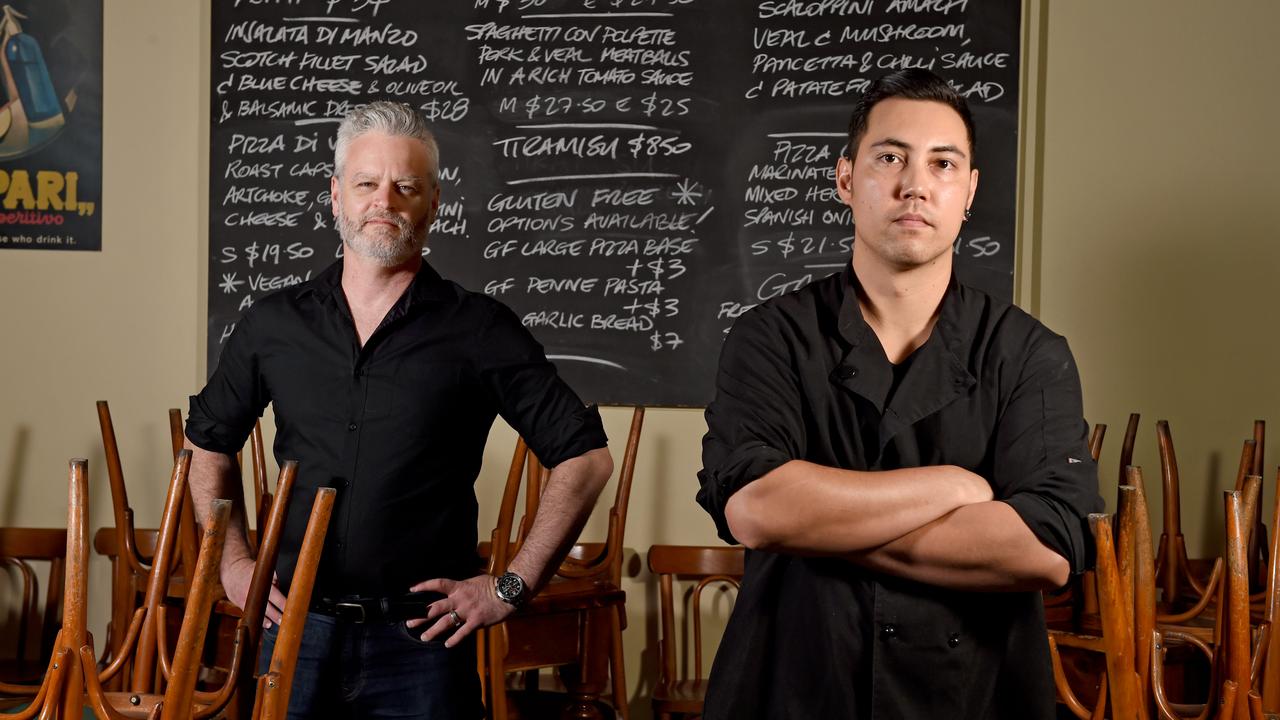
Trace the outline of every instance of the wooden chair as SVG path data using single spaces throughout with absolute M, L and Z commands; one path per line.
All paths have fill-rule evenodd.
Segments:
M 596 718 L 603 714 L 596 700 L 604 694 L 606 666 L 612 681 L 612 709 L 623 719 L 629 717 L 623 660 L 622 632 L 625 626 L 625 592 L 621 589 L 622 559 L 627 507 L 644 414 L 643 407 L 636 407 L 633 416 L 617 484 L 614 502 L 609 512 L 607 537 L 603 544 L 579 544 L 561 564 L 551 582 L 503 623 L 483 633 L 481 664 L 486 700 L 492 720 L 508 719 L 507 673 L 560 666 L 575 717 Z M 501 574 L 516 554 L 533 523 L 547 471 L 519 439 L 508 476 L 497 523 L 491 537 L 489 573 Z M 525 515 L 517 525 L 513 516 L 524 476 Z
M 39 715 L 42 720 L 46 718 L 79 718 L 82 711 L 83 685 L 78 649 L 86 640 L 88 537 L 87 460 L 74 458 L 70 463 L 67 520 L 65 539 L 65 569 L 62 592 L 62 626 L 55 638 L 52 654 L 39 686 L 13 685 L 0 682 L 0 693 L 31 697 L 30 703 L 25 709 L 2 715 L 8 720 L 29 720 Z
M 258 679 L 256 698 L 251 715 L 254 720 L 282 720 L 286 717 L 293 676 L 300 646 L 302 633 L 336 494 L 333 488 L 320 488 L 316 495 L 300 549 L 298 560 L 291 582 L 268 671 Z
M 1196 562 L 1189 559 L 1181 529 L 1180 510 L 1180 477 L 1170 429 L 1167 421 L 1162 420 L 1157 423 L 1157 432 L 1163 491 L 1163 525 L 1156 562 L 1158 583 L 1161 589 L 1164 602 L 1171 605 L 1189 601 L 1194 604 L 1213 594 L 1211 586 L 1212 573 L 1208 580 L 1194 569 L 1197 565 L 1206 566 L 1206 561 Z M 1256 451 L 1256 442 L 1250 438 L 1243 445 L 1234 487 L 1238 490 L 1242 489 L 1244 480 L 1253 468 L 1253 458 Z
M 107 401 L 98 401 L 96 405 L 111 493 L 116 553 L 112 560 L 112 600 L 107 642 L 108 656 L 112 658 L 121 653 L 127 626 L 138 605 L 138 597 L 146 591 L 152 560 L 141 552 L 135 542 L 134 512 L 129 502 L 116 434 Z M 165 572 L 176 571 L 181 562 L 193 568 L 197 549 L 197 535 L 191 503 L 180 497 L 176 510 L 182 519 L 176 532 L 181 532 L 181 539 L 175 538 L 181 550 L 170 557 L 171 566 Z M 127 678 L 130 689 L 140 692 L 153 691 L 155 672 L 154 657 L 149 650 L 145 650 L 134 659 L 139 665 L 125 668 L 121 678 Z M 181 446 L 181 420 L 179 410 L 169 410 L 170 437 L 175 459 Z M 148 628 L 143 646 L 149 648 L 154 635 Z M 177 571 L 178 578 L 184 577 L 186 572 Z
M 1096 513 L 1089 518 L 1096 545 L 1096 569 L 1101 633 L 1081 634 L 1051 630 L 1048 637 L 1059 700 L 1078 718 L 1101 718 L 1109 711 L 1112 718 L 1149 718 L 1154 695 L 1163 695 L 1164 676 L 1153 671 L 1152 656 L 1162 647 L 1151 642 L 1162 631 L 1168 640 L 1178 640 L 1202 649 L 1212 662 L 1216 657 L 1214 647 L 1195 636 L 1161 623 L 1157 611 L 1152 539 L 1140 469 L 1130 466 L 1126 483 L 1118 489 L 1119 503 L 1113 524 L 1112 517 Z M 1082 696 L 1075 690 L 1062 649 L 1068 648 L 1095 653 L 1104 657 L 1103 671 Z
M 744 573 L 745 550 L 740 547 L 695 547 L 664 545 L 653 545 L 647 554 L 650 572 L 658 576 L 661 620 L 658 648 L 659 660 L 659 676 L 653 691 L 652 700 L 655 714 L 662 720 L 671 720 L 674 715 L 699 716 L 702 712 L 706 688 L 702 651 L 702 600 L 704 591 L 710 588 L 722 592 L 736 591 Z M 695 583 L 687 593 L 688 604 L 677 632 L 675 582 L 683 579 Z M 683 658 L 683 672 L 679 669 Z
M 1050 630 L 1048 639 L 1058 698 L 1076 716 L 1085 720 L 1099 720 L 1105 716 L 1110 705 L 1110 716 L 1116 720 L 1133 720 L 1146 717 L 1145 713 L 1140 714 L 1142 705 L 1135 654 L 1132 593 L 1122 582 L 1112 524 L 1113 517 L 1105 514 L 1090 514 L 1089 522 L 1096 546 L 1096 574 L 1102 633 L 1090 635 Z M 1098 682 L 1101 687 L 1095 700 L 1081 699 L 1071 684 L 1064 668 L 1062 648 L 1072 648 L 1101 654 L 1105 659 L 1105 672 Z
M 128 624 L 145 599 L 155 551 L 159 538 L 156 531 L 135 528 L 133 510 L 129 502 L 117 441 L 108 403 L 99 400 L 97 408 L 111 490 L 114 527 L 101 529 L 94 537 L 94 549 L 112 560 L 112 611 L 108 628 L 107 657 L 111 659 L 122 653 Z M 177 552 L 172 554 L 167 572 L 166 596 L 181 604 L 185 595 L 187 568 L 194 567 L 198 548 L 194 509 L 188 493 L 179 506 L 180 517 L 177 532 Z M 136 692 L 153 692 L 157 678 L 154 655 L 147 649 L 128 661 L 110 682 L 111 690 L 122 690 L 126 687 Z M 255 425 L 250 441 L 257 527 L 266 527 L 272 497 L 266 486 L 265 453 L 260 422 Z M 231 663 L 233 656 L 244 651 L 235 646 L 240 610 L 219 599 L 214 606 L 220 618 L 215 634 L 219 639 L 214 653 L 219 663 Z M 184 444 L 184 425 L 180 409 L 169 409 L 168 420 L 171 447 L 175 461 Z M 150 647 L 151 632 L 145 630 L 143 647 Z M 258 636 L 256 629 L 251 636 L 256 641 Z
M 12 656 L 0 662 L 0 680 L 12 684 L 37 684 L 53 651 L 53 644 L 60 625 L 66 545 L 66 530 L 59 528 L 30 528 L 0 527 L 0 566 L 12 568 L 19 582 L 21 600 Z M 32 563 L 48 563 L 47 586 L 43 603 L 39 601 L 39 578 Z M 37 644 L 33 653 L 29 645 L 34 627 L 38 629 Z
M 232 503 L 227 500 L 215 500 L 204 533 L 195 566 L 192 570 L 185 609 L 172 663 L 167 662 L 164 644 L 159 654 L 168 682 L 164 693 L 109 692 L 104 689 L 96 668 L 96 658 L 91 638 L 79 648 L 80 665 L 84 673 L 85 692 L 89 706 L 98 720 L 123 720 L 127 718 L 161 718 L 165 720 L 198 717 L 210 717 L 221 709 L 197 708 L 196 681 L 210 613 L 217 589 L 217 577 Z M 163 572 L 162 555 L 158 553 L 153 576 Z M 171 486 L 171 496 L 187 489 L 184 481 L 179 488 Z M 161 532 L 174 532 L 176 523 L 172 521 Z M 147 610 L 155 609 L 149 602 Z M 128 637 L 137 637 L 132 631 Z
M 239 697 L 240 717 L 250 710 L 255 687 L 254 672 L 263 619 L 272 581 L 289 500 L 296 476 L 297 462 L 289 461 L 282 465 L 275 499 L 263 529 L 244 611 L 223 600 L 217 581 L 218 562 L 211 565 L 214 582 L 207 587 L 215 594 L 209 599 L 201 598 L 195 612 L 205 628 L 210 624 L 210 609 L 215 617 L 234 617 L 236 621 L 230 635 L 229 650 L 220 660 L 226 663 L 221 686 L 210 692 L 195 692 L 190 701 L 185 696 L 178 696 L 178 707 L 192 706 L 196 718 L 209 717 L 223 711 L 234 697 Z M 162 676 L 171 684 L 176 658 L 172 664 L 168 658 L 167 610 L 170 558 L 174 552 L 179 516 L 177 506 L 187 494 L 185 471 L 192 455 L 188 450 L 180 450 L 178 457 L 183 473 L 176 472 L 170 486 L 143 605 L 135 613 L 123 643 L 115 652 L 102 678 L 107 682 L 119 669 L 145 652 L 158 660 Z M 103 702 L 126 714 L 142 706 L 148 707 L 160 702 L 163 696 L 142 678 L 134 677 L 127 693 L 105 693 Z M 184 621 L 191 613 L 193 585 L 185 591 L 186 610 L 183 615 Z M 196 567 L 200 567 L 205 557 L 198 553 Z M 204 647 L 202 634 L 196 648 L 202 651 Z M 201 665 L 201 654 L 196 654 L 194 664 Z
M 1194 716 L 1201 718 L 1210 716 L 1227 720 L 1263 720 L 1261 695 L 1259 691 L 1263 662 L 1268 649 L 1271 626 L 1265 621 L 1255 628 L 1250 619 L 1248 558 L 1249 536 L 1253 531 L 1251 503 L 1256 502 L 1261 479 L 1252 475 L 1246 482 L 1245 489 L 1226 491 L 1224 496 L 1226 551 L 1228 570 L 1221 599 L 1222 630 L 1213 651 L 1211 688 L 1222 687 L 1222 700 L 1215 703 L 1213 697 Z M 1168 640 L 1175 637 L 1185 642 L 1194 642 L 1194 637 L 1158 628 L 1152 637 L 1152 664 L 1154 699 L 1161 718 L 1180 718 L 1179 712 L 1186 708 L 1171 704 L 1164 694 L 1163 672 Z

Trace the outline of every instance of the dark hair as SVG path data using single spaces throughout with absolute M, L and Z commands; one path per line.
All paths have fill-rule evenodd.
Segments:
M 976 136 L 972 117 L 966 100 L 939 76 L 925 69 L 907 69 L 885 75 L 876 80 L 855 104 L 849 123 L 847 157 L 853 161 L 859 143 L 866 132 L 870 113 L 874 106 L 883 100 L 894 98 L 940 102 L 958 113 L 966 128 L 970 149 L 970 166 L 976 168 Z

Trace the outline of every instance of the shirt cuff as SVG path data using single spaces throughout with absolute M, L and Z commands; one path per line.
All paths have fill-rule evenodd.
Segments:
M 1092 567 L 1092 542 L 1087 526 L 1087 519 L 1072 511 L 1065 505 L 1051 498 L 1030 492 L 1016 494 L 1001 500 L 1013 508 L 1036 537 L 1043 543 L 1068 561 L 1073 575 L 1078 574 Z
M 540 428 L 534 437 L 527 440 L 542 465 L 552 469 L 566 460 L 581 456 L 592 450 L 607 447 L 608 440 L 596 405 L 592 404 L 565 416 L 556 424 L 548 427 Z
M 702 485 L 697 497 L 698 501 L 714 519 L 719 536 L 727 542 L 737 543 L 728 527 L 725 512 L 728 499 L 742 487 L 792 460 L 788 454 L 761 442 L 756 441 L 742 445 L 732 451 L 715 470 L 702 472 L 700 479 Z
M 188 418 L 185 425 L 185 434 L 187 439 L 198 448 L 211 452 L 233 455 L 242 449 L 253 426 L 243 432 L 239 432 L 211 418 L 200 395 L 190 396 Z

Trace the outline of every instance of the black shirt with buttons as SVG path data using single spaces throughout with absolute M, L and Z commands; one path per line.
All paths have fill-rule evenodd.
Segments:
M 1078 373 L 1066 341 L 1017 308 L 951 280 L 930 339 L 895 370 L 858 307 L 855 275 L 848 265 L 845 271 L 763 304 L 737 320 L 722 349 L 715 401 L 707 408 L 699 498 L 725 540 L 735 542 L 723 516 L 727 499 L 739 488 L 791 460 L 866 471 L 949 464 L 969 469 L 990 481 L 996 500 L 1009 504 L 1042 542 L 1063 556 L 1078 573 L 1092 560 L 1086 514 L 1101 510 L 1095 466 L 1088 452 Z M 1054 717 L 1054 690 L 1039 592 L 959 592 L 870 571 L 837 558 L 807 557 L 747 550 L 745 578 L 712 669 L 706 704 L 706 720 L 757 718 L 773 720 L 967 718 L 1023 720 Z
M 273 404 L 277 428 L 274 447 L 276 459 L 298 459 L 299 468 L 282 540 L 278 573 L 282 588 L 288 588 L 315 491 L 322 486 L 339 489 L 315 591 L 320 596 L 398 596 L 418 581 L 437 577 L 464 578 L 477 574 L 477 502 L 473 487 L 490 427 L 499 413 L 522 435 L 545 465 L 552 467 L 607 443 L 597 410 L 586 406 L 560 378 L 538 343 L 504 304 L 443 279 L 426 263 L 362 348 L 341 285 L 341 260 L 310 281 L 263 298 L 246 313 L 223 348 L 216 369 L 205 388 L 191 399 L 187 436 L 199 448 L 222 453 L 237 453 L 268 403 Z

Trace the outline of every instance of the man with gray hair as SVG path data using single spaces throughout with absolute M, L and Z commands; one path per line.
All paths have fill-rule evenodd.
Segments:
M 344 257 L 310 281 L 261 299 L 239 320 L 206 387 L 191 399 L 186 445 L 193 450 L 190 482 L 198 518 L 203 522 L 212 498 L 231 497 L 238 507 L 224 550 L 220 577 L 231 601 L 244 605 L 254 557 L 245 533 L 243 493 L 234 457 L 269 402 L 275 407 L 277 459 L 297 459 L 300 467 L 279 553 L 278 586 L 271 593 L 262 659 L 269 658 L 314 493 L 321 486 L 339 490 L 294 679 L 289 717 L 365 717 L 478 718 L 482 713 L 473 631 L 501 621 L 546 582 L 578 534 L 613 467 L 597 409 L 582 404 L 513 313 L 497 301 L 442 279 L 421 254 L 439 205 L 438 148 L 422 116 L 402 103 L 375 102 L 352 111 L 339 125 L 330 193 Z M 498 413 L 520 433 L 551 472 L 536 521 L 508 573 L 498 578 L 477 573 L 477 503 L 473 488 L 490 426 Z

